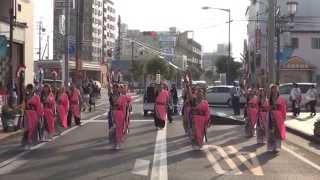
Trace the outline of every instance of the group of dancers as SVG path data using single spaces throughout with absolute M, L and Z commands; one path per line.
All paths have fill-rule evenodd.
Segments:
M 63 129 L 66 129 L 72 125 L 72 117 L 74 117 L 75 123 L 77 125 L 81 125 L 80 116 L 80 92 L 74 83 L 68 90 L 62 86 L 59 88 L 52 88 L 48 83 L 38 88 L 36 88 L 31 84 L 26 85 L 25 94 L 23 102 L 20 106 L 23 110 L 24 114 L 24 118 L 23 123 L 24 131 L 22 139 L 22 144 L 26 150 L 30 150 L 33 146 L 41 142 L 51 141 L 54 135 L 59 135 Z
M 286 137 L 286 129 L 284 124 L 286 117 L 287 105 L 286 101 L 279 93 L 279 89 L 277 85 L 271 85 L 268 94 L 266 90 L 262 88 L 255 90 L 248 90 L 247 95 L 247 104 L 245 109 L 246 119 L 245 132 L 248 137 L 252 137 L 256 135 L 258 144 L 263 144 L 267 143 L 267 150 L 273 152 L 279 152 L 281 148 L 281 143 Z M 184 78 L 183 103 L 182 112 L 183 126 L 186 134 L 189 138 L 194 149 L 200 150 L 207 139 L 206 135 L 206 131 L 212 124 L 209 113 L 209 105 L 206 99 L 206 92 L 205 88 L 198 86 L 192 86 L 191 72 L 187 72 Z M 127 84 L 115 83 L 112 88 L 109 89 L 109 96 L 110 106 L 108 126 L 109 126 L 109 138 L 115 149 L 119 149 L 129 131 L 130 116 L 132 99 L 127 93 Z M 163 82 L 160 84 L 156 85 L 156 99 L 154 109 L 154 123 L 158 131 L 165 127 L 168 120 L 168 113 L 170 97 L 170 92 L 167 83 Z
M 183 122 L 185 130 L 191 140 L 193 147 L 199 149 L 202 147 L 207 128 L 210 126 L 209 115 L 209 107 L 208 103 L 205 99 L 205 90 L 198 86 L 192 87 L 191 81 L 185 81 L 183 114 Z M 119 150 L 129 131 L 130 117 L 130 113 L 132 109 L 132 98 L 127 93 L 127 85 L 123 83 L 114 82 L 108 87 L 109 95 L 110 109 L 108 115 L 108 128 L 109 140 L 115 150 Z M 170 99 L 171 95 L 167 83 L 164 81 L 156 85 L 155 92 L 156 98 L 154 108 L 154 123 L 157 130 L 162 130 L 166 125 L 168 121 Z M 188 73 L 186 79 L 191 79 Z
M 245 109 L 246 121 L 245 132 L 248 138 L 253 137 L 255 134 L 257 138 L 257 144 L 262 145 L 267 143 L 267 150 L 271 152 L 278 153 L 281 149 L 281 142 L 286 139 L 286 130 L 284 122 L 285 122 L 287 110 L 287 103 L 285 99 L 279 93 L 279 89 L 277 85 L 270 85 L 269 95 L 268 97 L 265 89 L 261 88 L 258 91 L 251 89 L 248 90 L 247 99 L 247 104 Z

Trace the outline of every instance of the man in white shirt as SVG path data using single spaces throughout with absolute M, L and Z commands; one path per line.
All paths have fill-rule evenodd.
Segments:
M 318 93 L 316 88 L 315 85 L 311 85 L 313 86 L 307 91 L 307 100 L 309 101 L 308 103 L 310 106 L 311 115 L 309 116 L 314 116 L 316 115 L 316 111 L 315 107 L 317 103 L 317 99 Z
M 293 87 L 290 93 L 290 99 L 292 102 L 292 106 L 293 116 L 299 116 L 300 112 L 300 105 L 302 97 L 301 91 L 299 87 L 298 88 L 298 84 L 294 83 L 293 82 Z

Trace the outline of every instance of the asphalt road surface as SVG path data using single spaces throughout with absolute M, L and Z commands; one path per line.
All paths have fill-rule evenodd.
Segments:
M 188 139 L 185 135 L 179 116 L 175 116 L 173 124 L 168 124 L 165 129 L 157 131 L 154 126 L 152 117 L 142 117 L 142 97 L 134 97 L 133 118 L 130 125 L 130 132 L 121 150 L 115 151 L 108 142 L 106 126 L 106 103 L 101 103 L 94 113 L 87 113 L 82 116 L 84 124 L 80 127 L 73 127 L 51 142 L 40 144 L 30 151 L 24 151 L 19 145 L 20 137 L 15 137 L 0 143 L 0 179 L 23 180 L 60 180 L 64 179 L 77 180 L 138 180 L 142 179 L 161 180 L 198 180 L 233 179 L 254 180 L 258 179 L 273 180 L 319 180 L 320 174 L 320 147 L 289 133 L 287 142 L 283 144 L 283 150 L 278 154 L 266 153 L 266 146 L 257 146 L 255 138 L 248 139 L 244 137 L 243 127 L 238 125 L 221 125 L 211 127 L 207 133 L 208 141 L 201 151 L 193 150 Z M 217 111 L 229 112 L 229 109 L 213 108 Z

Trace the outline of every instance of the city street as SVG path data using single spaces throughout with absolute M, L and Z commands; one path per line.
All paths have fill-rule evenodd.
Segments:
M 86 113 L 83 117 L 83 125 L 79 127 L 74 127 L 66 131 L 52 142 L 40 144 L 30 151 L 23 151 L 19 144 L 20 137 L 11 138 L 0 143 L 0 179 L 22 179 L 26 180 L 69 179 L 85 180 L 92 179 L 150 179 L 154 180 L 159 179 L 163 180 L 170 179 L 174 180 L 185 179 L 266 179 L 291 179 L 317 180 L 320 175 L 320 147 L 292 134 L 288 135 L 288 140 L 284 145 L 282 150 L 278 155 L 267 153 L 265 146 L 257 146 L 254 138 L 250 139 L 244 138 L 243 126 L 229 125 L 212 126 L 207 134 L 208 142 L 201 151 L 193 150 L 183 130 L 180 117 L 176 116 L 173 123 L 168 125 L 164 130 L 156 131 L 151 117 L 142 117 L 142 97 L 136 96 L 134 100 L 133 111 L 133 119 L 130 125 L 130 133 L 120 151 L 116 151 L 109 145 L 106 130 L 106 104 L 101 104 L 94 113 Z M 224 108 L 213 108 L 217 111 L 229 111 Z

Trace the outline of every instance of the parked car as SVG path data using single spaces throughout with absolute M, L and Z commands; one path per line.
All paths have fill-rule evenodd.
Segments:
M 43 84 L 48 84 L 52 86 L 53 87 L 61 87 L 62 84 L 63 86 L 64 82 L 62 80 L 58 80 L 48 79 L 44 79 L 43 82 Z
M 291 83 L 288 83 L 284 84 L 280 84 L 279 89 L 281 97 L 282 95 L 285 98 L 288 104 L 288 108 L 291 109 L 290 93 L 292 88 L 293 88 L 293 84 Z M 301 107 L 309 109 L 307 106 L 307 102 L 306 95 L 307 91 L 314 85 L 316 86 L 316 83 L 297 83 L 300 89 L 301 89 L 302 97 Z
M 154 84 L 150 84 L 145 90 L 144 92 L 143 105 L 144 116 L 148 115 L 149 112 L 154 112 L 154 107 L 156 98 L 155 95 L 155 86 Z
M 227 105 L 230 107 L 232 106 L 232 102 L 230 93 L 231 89 L 235 86 L 221 85 L 219 86 L 214 86 L 207 89 L 207 99 L 209 104 Z M 241 104 L 245 104 L 245 97 L 241 96 L 240 98 L 240 102 Z
M 192 85 L 195 86 L 200 86 L 201 88 L 205 88 L 206 90 L 207 86 L 207 82 L 205 81 L 200 80 L 198 81 L 192 81 Z

